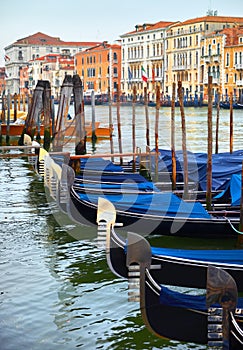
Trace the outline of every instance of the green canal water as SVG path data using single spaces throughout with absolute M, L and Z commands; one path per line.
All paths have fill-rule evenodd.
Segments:
M 0 159 L 0 350 L 35 350 L 114 349 L 129 350 L 166 349 L 170 350 L 205 349 L 207 347 L 193 344 L 182 344 L 178 342 L 160 339 L 150 333 L 145 327 L 141 318 L 138 303 L 128 303 L 127 298 L 127 282 L 114 276 L 107 266 L 105 252 L 98 248 L 95 242 L 96 228 L 76 225 L 57 209 L 54 202 L 49 203 L 42 180 L 30 167 L 26 159 Z M 188 142 L 192 151 L 205 150 L 205 109 L 192 109 L 193 113 L 198 115 L 198 119 L 188 116 L 189 129 L 195 130 L 189 133 Z M 122 117 L 123 128 L 124 152 L 130 151 L 131 143 L 131 109 L 127 108 Z M 170 131 L 169 124 L 169 110 L 165 109 L 160 117 L 161 148 L 168 148 Z M 186 246 L 194 242 L 174 237 L 156 237 L 149 240 L 155 245 Z M 228 113 L 224 112 L 220 138 L 222 152 L 228 149 Z M 237 110 L 235 125 L 235 148 L 240 149 L 242 142 L 241 128 L 242 122 L 242 113 Z M 141 108 L 137 122 L 137 146 L 144 148 L 144 126 L 143 113 Z M 97 118 L 104 126 L 108 119 L 108 108 L 97 108 Z M 105 152 L 110 148 L 109 141 L 102 141 L 96 144 L 96 152 Z M 235 242 L 211 241 L 212 246 L 234 246 Z M 203 239 L 196 242 L 203 248 L 209 243 Z M 114 136 L 115 151 L 118 151 L 117 138 Z M 116 134 L 115 108 L 114 110 L 114 135 Z M 151 125 L 154 121 L 154 112 L 151 112 Z M 180 120 L 177 115 L 178 133 Z M 87 109 L 87 119 L 91 114 Z

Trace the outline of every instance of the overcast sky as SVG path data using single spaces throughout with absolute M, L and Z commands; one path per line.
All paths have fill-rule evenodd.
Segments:
M 43 0 L 39 1 L 27 0 L 3 0 L 0 5 L 0 66 L 4 65 L 4 48 L 18 39 L 40 32 L 44 33 L 51 36 L 56 36 L 65 41 L 102 41 L 106 40 L 111 43 L 118 39 L 121 35 L 133 30 L 136 24 L 151 23 L 155 23 L 159 21 L 181 21 L 192 18 L 200 17 L 205 15 L 209 8 L 218 11 L 218 15 L 227 16 L 239 16 L 243 17 L 243 0 L 207 0 L 203 1 L 179 0 L 168 1 L 162 0 L 132 0 L 122 0 L 121 2 L 114 0 L 74 0 L 70 1 L 58 0 Z

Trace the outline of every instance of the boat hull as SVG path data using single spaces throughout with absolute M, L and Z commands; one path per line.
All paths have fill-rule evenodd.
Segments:
M 210 258 L 206 261 L 200 260 L 200 249 L 198 249 L 198 259 L 180 258 L 173 256 L 166 255 L 166 252 L 162 255 L 156 255 L 152 253 L 151 260 L 151 266 L 155 267 L 149 271 L 151 275 L 158 283 L 162 284 L 187 287 L 192 288 L 206 288 L 207 270 L 209 265 L 214 265 L 215 267 L 223 269 L 231 275 L 236 282 L 237 286 L 239 292 L 243 292 L 243 265 L 239 264 L 233 264 L 218 262 L 215 259 L 210 261 Z M 128 278 L 128 268 L 126 262 L 127 256 L 126 251 L 133 249 L 133 246 L 126 247 L 126 240 L 117 233 L 111 227 L 107 250 L 108 264 L 113 273 L 123 278 Z M 243 250 L 236 250 L 235 252 L 239 260 L 243 255 Z M 218 251 L 220 260 L 221 260 L 225 253 L 225 250 Z M 141 239 L 145 239 L 142 236 Z M 132 256 L 134 254 L 130 252 Z
M 201 219 L 185 218 L 149 215 L 145 214 L 139 214 L 134 212 L 122 211 L 117 210 L 117 222 L 122 223 L 127 230 L 138 233 L 142 235 L 156 234 L 163 235 L 175 236 L 213 238 L 221 237 L 228 238 L 235 237 L 235 232 L 232 228 L 227 219 L 223 218 Z M 79 215 L 80 222 L 82 223 L 83 219 L 91 224 L 96 225 L 97 203 L 88 202 L 80 199 L 77 193 L 71 188 L 70 194 L 71 202 L 70 206 L 72 206 Z M 236 229 L 238 228 L 239 222 L 237 217 L 237 223 L 234 223 Z

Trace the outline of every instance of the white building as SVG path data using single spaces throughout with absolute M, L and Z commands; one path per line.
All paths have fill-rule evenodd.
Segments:
M 32 60 L 50 53 L 63 54 L 69 54 L 73 56 L 77 53 L 83 50 L 98 44 L 101 42 L 66 42 L 57 37 L 52 37 L 39 32 L 32 35 L 18 40 L 15 42 L 5 47 L 5 64 L 7 77 L 6 82 L 6 90 L 10 92 L 11 94 L 15 93 L 19 93 L 20 85 L 19 75 L 19 71 L 22 66 L 26 66 Z
M 153 24 L 136 25 L 134 31 L 121 35 L 122 43 L 121 41 L 122 49 L 121 89 L 128 94 L 132 94 L 132 89 L 135 85 L 138 94 L 143 94 L 144 85 L 147 84 L 148 92 L 153 93 L 155 92 L 155 84 L 160 82 L 161 89 L 163 92 L 165 68 L 165 53 L 166 31 L 176 22 L 168 22 L 160 21 L 160 22 Z M 144 69 L 148 79 L 147 83 L 144 83 L 142 79 L 142 67 Z

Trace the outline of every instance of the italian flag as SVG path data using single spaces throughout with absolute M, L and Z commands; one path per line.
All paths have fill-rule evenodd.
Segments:
M 147 74 L 144 68 L 143 67 L 142 65 L 142 80 L 145 82 L 149 81 L 148 80 Z

